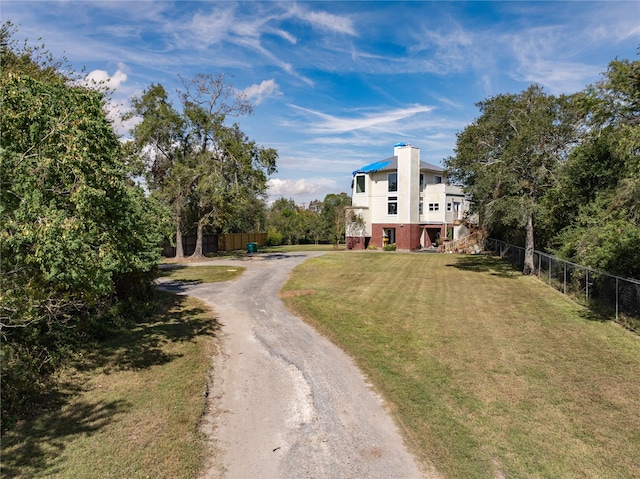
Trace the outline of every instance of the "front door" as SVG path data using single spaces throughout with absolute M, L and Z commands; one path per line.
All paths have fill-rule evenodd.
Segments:
M 383 231 L 383 245 L 390 244 L 395 244 L 396 242 L 396 232 L 395 228 L 384 228 Z

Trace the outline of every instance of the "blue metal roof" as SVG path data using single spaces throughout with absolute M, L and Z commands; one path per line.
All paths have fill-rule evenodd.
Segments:
M 359 173 L 366 173 L 375 172 L 383 169 L 388 166 L 392 163 L 393 158 L 392 158 L 372 163 L 361 168 L 357 170 L 353 171 L 352 175 L 354 176 Z
M 384 160 L 372 163 L 352 172 L 352 176 L 361 173 L 374 173 L 378 171 L 391 170 L 397 169 L 397 155 Z M 426 170 L 438 173 L 444 173 L 445 170 L 439 166 L 422 161 L 420 161 L 420 171 Z

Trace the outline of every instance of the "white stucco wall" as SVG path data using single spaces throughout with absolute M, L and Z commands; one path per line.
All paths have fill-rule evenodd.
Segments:
M 371 223 L 430 223 L 434 224 L 451 223 L 458 219 L 462 219 L 469 206 L 460 187 L 444 184 L 443 172 L 438 171 L 420 170 L 420 148 L 409 146 L 395 147 L 393 152 L 398 158 L 398 190 L 394 192 L 388 192 L 388 174 L 396 171 L 380 171 L 373 173 L 364 174 L 365 182 L 365 193 L 356 193 L 357 180 L 355 176 L 352 194 L 352 206 L 357 207 L 364 207 L 363 211 L 368 231 L 371 231 Z M 388 201 L 390 196 L 396 196 L 398 200 L 398 215 L 388 215 Z M 429 203 L 437 203 L 439 207 L 438 211 L 429 211 Z M 454 201 L 460 203 L 460 210 L 456 216 L 453 205 Z M 423 201 L 423 214 L 419 215 L 419 201 Z M 420 187 L 420 176 L 422 172 L 424 184 Z M 447 211 L 448 202 L 452 205 L 451 211 Z M 436 183 L 438 176 L 443 182 Z

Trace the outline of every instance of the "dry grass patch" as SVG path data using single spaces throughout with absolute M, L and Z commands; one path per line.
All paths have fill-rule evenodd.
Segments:
M 279 293 L 279 297 L 283 299 L 286 298 L 290 298 L 303 295 L 307 295 L 315 293 L 315 290 L 311 289 L 307 289 L 309 290 L 302 290 L 286 291 L 282 291 Z
M 211 265 L 203 266 L 185 265 L 181 264 L 168 267 L 161 270 L 161 276 L 167 277 L 172 280 L 200 283 L 207 283 L 227 281 L 234 279 L 241 274 L 246 268 L 239 266 L 235 266 Z
M 315 290 L 315 294 L 285 297 L 285 302 L 351 355 L 391 405 L 398 422 L 415 452 L 426 463 L 431 463 L 448 478 L 536 477 L 543 478 L 640 478 L 640 337 L 610 322 L 593 320 L 593 315 L 535 278 L 520 275 L 499 259 L 476 256 L 366 253 L 362 254 L 330 254 L 310 260 L 295 270 L 284 291 Z

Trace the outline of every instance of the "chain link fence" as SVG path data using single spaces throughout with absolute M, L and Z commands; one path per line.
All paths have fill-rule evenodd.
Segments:
M 615 317 L 615 321 L 636 332 L 640 332 L 640 280 L 616 276 L 563 260 L 542 252 L 534 251 L 534 263 L 538 277 L 556 289 L 571 297 L 576 301 L 606 316 Z M 524 248 L 507 243 L 500 240 L 490 238 L 485 241 L 485 247 L 487 251 L 492 251 L 511 263 L 516 268 L 522 270 L 524 266 Z

